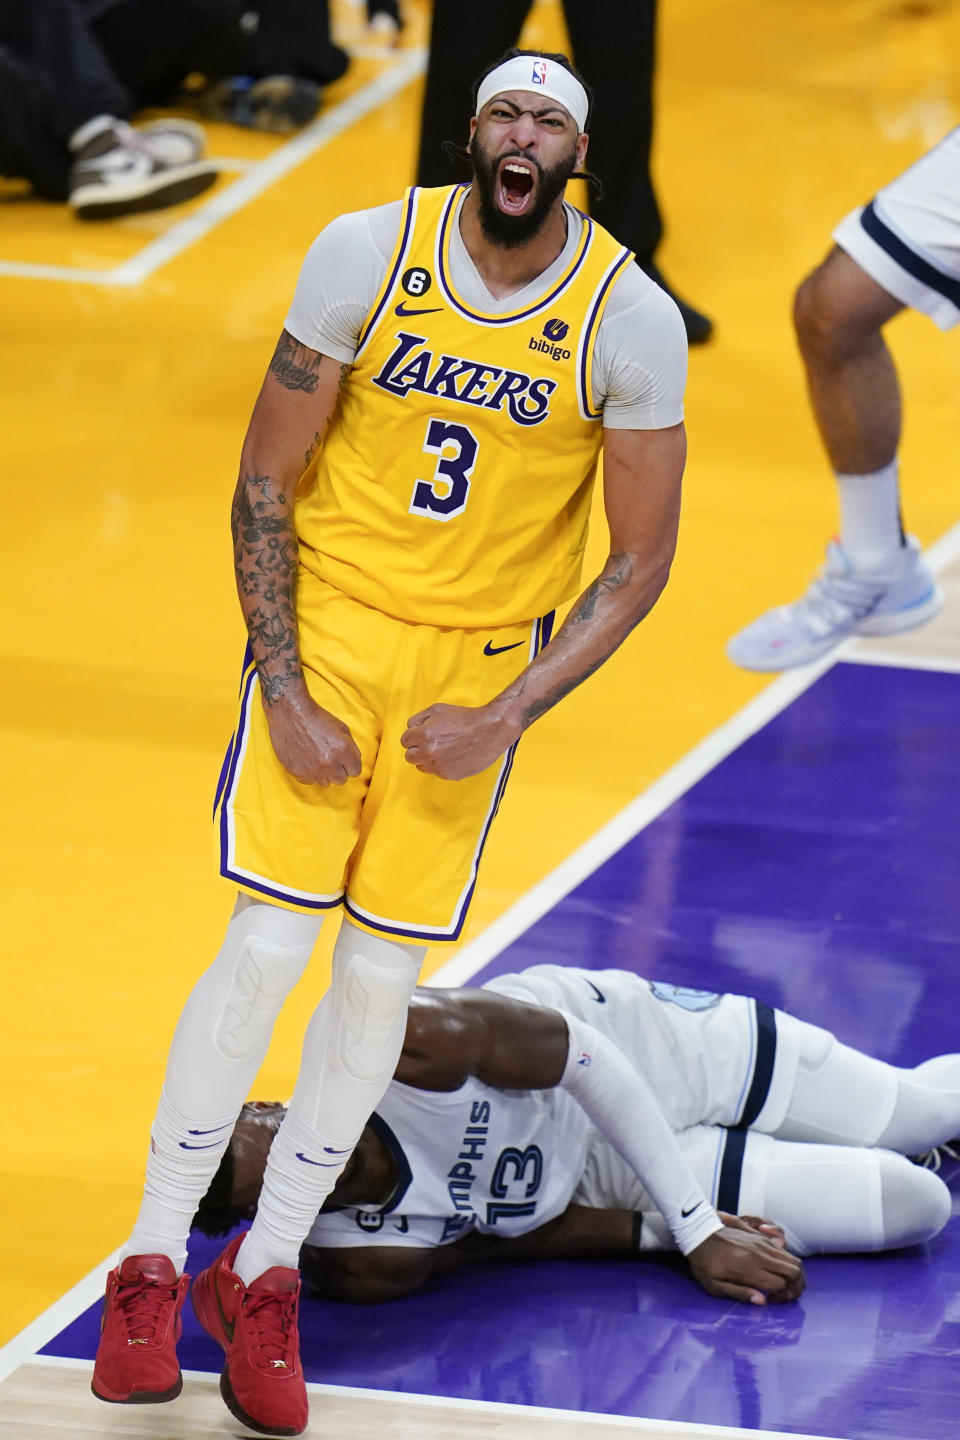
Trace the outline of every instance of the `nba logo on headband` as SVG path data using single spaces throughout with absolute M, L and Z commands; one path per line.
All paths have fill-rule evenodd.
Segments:
M 545 61 L 540 60 L 533 63 L 532 70 L 532 83 L 542 86 L 546 84 L 547 72 L 547 66 Z

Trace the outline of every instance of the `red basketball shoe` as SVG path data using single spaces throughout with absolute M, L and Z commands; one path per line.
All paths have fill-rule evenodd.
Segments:
M 232 1241 L 216 1262 L 198 1276 L 192 1290 L 192 1305 L 201 1324 L 222 1347 L 227 1357 L 221 1376 L 220 1391 L 231 1413 L 249 1428 L 275 1437 L 300 1435 L 308 1423 L 308 1401 L 300 1362 L 297 1321 L 300 1281 L 298 1270 L 274 1266 L 246 1287 L 232 1269 L 243 1235 Z
M 190 1283 L 188 1274 L 178 1278 L 174 1264 L 165 1254 L 129 1256 L 108 1277 L 101 1330 L 91 1387 L 97 1398 L 114 1403 L 158 1403 L 175 1399 L 183 1385 L 175 1347 L 181 1331 L 180 1312 Z

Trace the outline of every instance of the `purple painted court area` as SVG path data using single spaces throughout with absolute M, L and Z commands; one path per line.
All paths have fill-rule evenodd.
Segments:
M 912 1064 L 932 1054 L 958 1049 L 960 906 L 960 676 L 844 664 L 835 668 L 578 887 L 477 978 L 545 961 L 630 968 L 647 976 L 698 987 L 745 991 L 835 1030 L 843 1039 L 896 1063 Z M 876 1258 L 819 1258 L 808 1263 L 808 1289 L 800 1303 L 767 1311 L 715 1301 L 695 1289 L 676 1262 L 491 1266 L 450 1279 L 407 1301 L 367 1309 L 306 1302 L 303 1308 L 303 1351 L 309 1379 L 330 1383 L 867 1440 L 953 1440 L 960 1423 L 960 1226 L 955 1218 L 934 1244 Z M 93 1357 L 96 1308 L 57 1337 L 46 1353 Z M 219 1352 L 188 1316 L 181 1356 L 185 1368 L 219 1369 Z M 194 1274 L 219 1245 L 202 1241 L 190 1265 Z

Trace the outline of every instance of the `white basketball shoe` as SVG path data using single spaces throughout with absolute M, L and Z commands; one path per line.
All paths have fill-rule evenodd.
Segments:
M 202 128 L 192 122 L 171 117 L 158 120 L 136 129 L 113 117 L 99 117 L 79 131 L 71 143 L 76 157 L 71 168 L 69 203 L 78 218 L 91 219 L 109 218 L 178 204 L 208 189 L 218 177 L 216 162 L 203 158 L 205 138 Z
M 884 575 L 857 574 L 839 540 L 829 542 L 825 564 L 804 595 L 796 603 L 771 609 L 728 641 L 727 654 L 740 667 L 755 671 L 778 671 L 811 663 L 852 635 L 877 636 L 907 631 L 928 621 L 940 610 L 945 599 L 915 537 L 908 536 L 894 569 Z

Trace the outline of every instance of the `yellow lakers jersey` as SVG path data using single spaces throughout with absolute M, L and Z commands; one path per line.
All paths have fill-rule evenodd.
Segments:
M 633 256 L 584 215 L 577 246 L 563 274 L 534 301 L 509 314 L 486 314 L 469 307 L 456 292 L 450 274 L 450 236 L 466 186 L 407 191 L 395 249 L 379 292 L 360 336 L 356 359 L 342 386 L 340 407 L 302 489 L 296 513 L 302 565 L 352 598 L 407 621 L 459 628 L 492 627 L 528 621 L 577 592 L 601 438 L 600 413 L 594 409 L 591 382 L 592 352 L 600 319 L 613 283 Z

